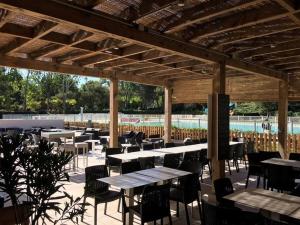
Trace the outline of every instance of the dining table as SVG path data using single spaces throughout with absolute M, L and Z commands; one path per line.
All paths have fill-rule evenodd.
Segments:
M 189 175 L 192 173 L 188 172 L 170 168 L 164 167 L 157 167 L 149 169 L 142 170 L 126 174 L 102 178 L 97 180 L 109 184 L 109 185 L 120 189 L 125 192 L 128 197 L 126 201 L 127 206 L 133 206 L 134 202 L 134 188 L 140 187 L 148 185 L 164 183 L 173 179 Z M 133 225 L 133 215 L 130 210 L 128 214 L 127 212 L 126 224 Z
M 273 219 L 279 221 L 286 221 L 287 219 L 298 220 L 300 221 L 300 197 L 289 195 L 285 193 L 281 193 L 263 189 L 242 189 L 224 197 L 224 198 L 230 201 L 234 202 L 236 207 L 241 207 L 245 206 L 250 208 L 257 209 L 260 213 Z

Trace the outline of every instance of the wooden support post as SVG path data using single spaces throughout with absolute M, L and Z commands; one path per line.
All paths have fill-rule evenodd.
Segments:
M 109 145 L 111 148 L 115 148 L 118 147 L 118 80 L 114 77 L 113 76 L 110 80 L 110 127 L 109 132 L 110 130 L 110 136 Z
M 220 141 L 224 137 L 229 137 L 229 129 L 224 131 L 221 126 L 225 123 L 228 123 L 229 128 L 229 121 L 223 121 L 222 113 L 225 111 L 224 108 L 229 106 L 224 104 L 220 104 L 218 97 L 221 94 L 225 94 L 225 80 L 226 70 L 225 63 L 222 62 L 216 65 L 215 73 L 214 73 L 212 85 L 212 94 L 209 98 L 209 122 L 208 126 L 209 131 L 208 140 L 209 158 L 211 159 L 212 167 L 212 179 L 213 181 L 219 178 L 225 177 L 225 161 L 219 159 L 221 158 L 220 153 L 223 150 Z M 225 141 L 229 142 L 229 138 Z
M 288 158 L 287 145 L 287 135 L 288 115 L 288 82 L 284 81 L 280 81 L 279 84 L 279 92 L 278 111 L 278 149 L 280 152 L 282 157 L 286 159 Z
M 164 127 L 164 139 L 165 143 L 171 142 L 171 138 L 172 120 L 172 88 L 169 86 L 171 85 L 166 85 L 164 90 L 165 94 L 165 109 L 164 116 L 165 114 Z

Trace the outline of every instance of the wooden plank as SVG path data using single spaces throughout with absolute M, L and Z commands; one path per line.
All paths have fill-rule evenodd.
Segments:
M 207 62 L 217 62 L 226 60 L 227 63 L 233 65 L 236 69 L 240 69 L 244 70 L 246 65 L 248 72 L 256 74 L 258 72 L 262 75 L 279 79 L 284 78 L 283 74 L 272 70 L 272 73 L 268 73 L 269 69 L 260 67 L 259 69 L 253 65 L 243 62 L 231 59 L 227 56 L 221 53 L 207 49 L 199 45 L 185 42 L 179 39 L 165 35 L 149 29 L 146 29 L 140 26 L 132 26 L 132 24 L 127 23 L 113 19 L 100 12 L 94 13 L 81 9 L 72 7 L 67 4 L 64 4 L 48 0 L 43 0 L 43 7 L 39 7 L 41 6 L 33 0 L 14 1 L 6 0 L 0 0 L 0 7 L 15 11 L 21 13 L 54 21 L 59 21 L 67 25 L 79 27 L 84 30 L 97 34 L 106 34 L 117 39 L 125 40 L 129 42 L 134 42 L 150 48 L 154 48 L 171 53 L 178 54 L 182 56 Z
M 217 95 L 220 94 L 225 94 L 225 78 L 226 74 L 225 63 L 221 63 L 216 65 L 215 66 L 215 72 L 212 84 L 212 92 L 209 103 L 209 117 L 208 126 L 209 124 L 208 131 L 208 147 L 211 161 L 212 165 L 212 179 L 213 181 L 220 178 L 225 177 L 225 160 L 218 160 L 219 147 L 218 143 L 219 135 L 219 129 L 220 129 L 218 121 L 219 121 L 219 110 L 224 110 L 218 108 Z
M 289 87 L 287 82 L 280 81 L 279 86 L 279 93 L 278 112 L 278 144 L 279 150 L 282 155 L 286 160 L 288 156 L 287 147 L 287 132 L 288 126 L 287 128 L 288 122 L 288 87 Z
M 110 130 L 110 139 L 109 144 L 111 148 L 117 148 L 118 146 L 118 79 L 117 81 L 116 77 L 111 77 L 110 82 L 110 102 L 109 106 L 110 112 L 109 111 L 110 119 L 110 124 L 109 122 L 110 127 L 109 132 Z
M 165 119 L 164 120 L 164 137 L 165 143 L 167 143 L 171 142 L 171 138 L 172 120 L 172 87 L 169 85 L 171 84 L 166 84 L 166 86 L 164 88 L 165 95 L 164 102 L 164 109 L 165 107 L 164 115 Z

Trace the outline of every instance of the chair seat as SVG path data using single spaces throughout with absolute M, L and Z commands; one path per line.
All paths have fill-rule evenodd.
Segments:
M 151 210 L 151 214 L 147 215 L 144 215 L 144 222 L 147 222 L 155 220 L 158 218 L 162 218 L 168 215 L 169 213 L 169 211 L 163 210 L 160 208 L 154 208 L 152 209 Z M 138 205 L 130 206 L 129 209 L 130 210 L 132 211 L 139 216 L 141 216 L 141 209 L 140 204 L 136 204 Z
M 109 191 L 99 194 L 94 195 L 95 198 L 97 203 L 104 203 L 113 201 L 119 199 L 121 196 L 121 192 L 109 190 Z
M 180 189 L 178 188 L 174 188 L 174 187 L 170 189 L 170 200 L 182 202 L 184 202 L 183 193 L 184 192 Z M 176 187 L 176 184 L 175 185 Z

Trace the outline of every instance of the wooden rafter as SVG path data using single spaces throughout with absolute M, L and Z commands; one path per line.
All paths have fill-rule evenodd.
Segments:
M 253 74 L 257 74 L 278 79 L 285 79 L 286 77 L 282 73 L 263 67 L 258 67 L 252 64 L 233 59 L 221 53 L 209 50 L 198 45 L 190 44 L 178 39 L 147 30 L 141 29 L 141 27 L 135 27 L 129 24 L 111 18 L 100 12 L 92 13 L 82 9 L 76 8 L 56 2 L 48 0 L 43 0 L 43 8 L 33 0 L 14 1 L 6 0 L 0 0 L 0 7 L 20 13 L 26 14 L 31 16 L 54 21 L 59 21 L 67 25 L 79 27 L 82 29 L 93 33 L 102 35 L 104 33 L 110 36 L 145 46 L 149 48 L 154 48 L 183 56 L 192 59 L 208 62 L 213 62 L 226 61 L 227 66 L 242 71 L 246 71 Z M 86 19 L 88 14 L 89 20 Z
M 44 20 L 45 21 L 40 22 L 34 29 L 33 27 L 33 35 L 31 39 L 24 41 L 26 40 L 18 39 L 18 37 L 16 41 L 15 40 L 11 43 L 8 44 L 8 46 L 2 47 L 4 48 L 0 50 L 2 54 L 7 54 L 11 53 L 16 52 L 20 49 L 24 47 L 25 45 L 29 45 L 33 43 L 37 40 L 54 30 L 58 24 L 56 23 Z
M 56 72 L 70 74 L 75 74 L 94 77 L 110 78 L 112 74 L 111 72 L 103 72 L 98 69 L 80 67 L 72 65 L 58 64 L 54 62 L 46 62 L 38 60 L 25 59 L 14 57 L 8 56 L 4 56 L 0 55 L 0 65 L 5 66 L 17 68 L 25 68 L 35 70 L 40 70 Z M 146 80 L 144 78 L 135 76 L 129 73 L 120 73 L 116 74 L 120 80 L 128 81 L 145 84 L 150 85 L 162 86 L 163 82 L 160 80 L 152 79 L 151 77 Z
M 164 29 L 167 33 L 173 33 L 183 29 L 188 26 L 197 23 L 203 22 L 216 17 L 222 15 L 238 10 L 262 3 L 264 1 L 262 0 L 241 1 L 233 4 L 228 4 L 228 0 L 211 0 L 213 1 L 208 1 L 200 4 L 188 9 L 184 10 L 177 15 L 172 16 L 162 19 L 162 21 L 157 22 L 158 25 L 164 23 L 164 21 L 171 21 L 171 23 L 167 25 Z
M 238 14 L 228 16 L 221 18 L 202 24 L 196 26 L 188 29 L 183 32 L 185 39 L 196 42 L 204 38 L 226 32 L 239 29 L 246 27 L 255 25 L 260 23 L 264 23 L 285 17 L 290 13 L 285 10 L 278 8 L 274 8 L 270 9 L 268 5 L 265 6 L 258 9 L 251 9 L 237 13 Z

